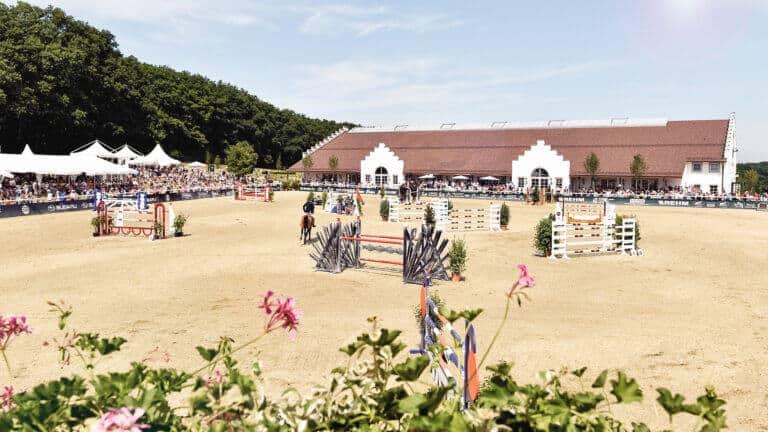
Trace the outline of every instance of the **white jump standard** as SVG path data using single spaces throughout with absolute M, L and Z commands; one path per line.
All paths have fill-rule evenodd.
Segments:
M 621 225 L 616 225 L 615 207 L 607 202 L 595 203 L 581 203 L 560 202 L 556 203 L 555 218 L 552 222 L 551 253 L 550 259 L 567 259 L 572 255 L 602 254 L 617 253 L 635 255 L 643 254 L 636 248 L 636 220 L 632 218 L 623 218 Z

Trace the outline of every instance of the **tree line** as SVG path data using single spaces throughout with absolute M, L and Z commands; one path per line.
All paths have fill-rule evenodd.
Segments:
M 280 109 L 235 86 L 184 71 L 143 63 L 134 57 L 122 55 L 112 33 L 95 28 L 66 14 L 62 9 L 52 7 L 41 8 L 20 1 L 11 7 L 0 2 L 0 144 L 3 152 L 20 152 L 27 143 L 38 153 L 66 153 L 96 137 L 114 147 L 127 144 L 145 152 L 160 143 L 171 156 L 187 160 L 206 160 L 210 162 L 217 157 L 223 158 L 228 147 L 241 141 L 252 147 L 260 166 L 282 168 L 300 160 L 302 151 L 339 129 L 350 124 L 311 118 L 287 109 Z

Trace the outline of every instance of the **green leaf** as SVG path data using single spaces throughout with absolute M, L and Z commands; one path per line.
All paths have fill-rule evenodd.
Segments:
M 577 377 L 581 378 L 586 371 L 587 369 L 587 367 L 583 367 L 581 368 L 573 371 L 570 373 Z
M 615 396 L 620 403 L 625 403 L 638 402 L 642 401 L 642 392 L 634 378 L 627 381 L 627 377 L 625 373 L 619 370 L 617 374 L 618 378 L 617 380 L 611 380 L 612 389 L 611 393 Z
M 214 349 L 206 348 L 201 346 L 197 346 L 196 349 L 201 357 L 206 361 L 210 362 L 211 361 L 215 358 L 218 353 L 218 349 Z
M 592 385 L 592 388 L 603 388 L 605 384 L 607 378 L 608 370 L 603 370 L 599 375 Z
M 394 373 L 398 376 L 397 380 L 400 381 L 410 382 L 417 381 L 424 371 L 429 366 L 430 361 L 426 355 L 419 356 L 408 358 L 405 362 L 395 365 L 393 369 Z

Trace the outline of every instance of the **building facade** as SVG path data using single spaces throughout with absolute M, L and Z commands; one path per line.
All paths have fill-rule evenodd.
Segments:
M 555 121 L 528 123 L 497 122 L 487 125 L 465 125 L 445 124 L 438 127 L 422 128 L 403 125 L 392 128 L 363 128 L 343 129 L 309 149 L 303 156 L 313 159 L 312 168 L 306 172 L 301 161 L 288 169 L 293 172 L 305 172 L 305 181 L 325 181 L 334 180 L 371 186 L 395 187 L 410 179 L 432 174 L 436 179 L 452 184 L 457 176 L 469 177 L 470 181 L 492 177 L 514 189 L 523 190 L 538 187 L 567 191 L 610 189 L 676 190 L 710 193 L 728 193 L 736 191 L 736 163 L 735 114 L 726 119 L 669 121 L 665 119 L 617 119 L 582 121 Z M 596 174 L 590 176 L 585 167 L 585 161 L 593 152 L 601 163 Z M 630 167 L 634 158 L 638 156 L 645 162 L 645 170 L 633 173 Z M 328 160 L 335 156 L 339 160 L 336 170 L 329 169 Z

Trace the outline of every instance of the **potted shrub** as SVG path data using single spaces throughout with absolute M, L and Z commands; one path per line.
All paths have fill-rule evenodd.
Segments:
M 385 195 L 385 189 L 383 185 L 382 185 L 380 189 L 380 198 L 383 199 L 384 199 Z
M 389 212 L 390 206 L 389 201 L 386 199 L 382 199 L 380 203 L 380 210 L 379 208 L 380 215 L 383 221 L 388 221 Z
M 309 192 L 309 193 L 307 197 L 307 201 L 309 201 L 314 202 L 315 195 L 314 191 Z
M 93 217 L 91 220 L 91 225 L 94 229 L 93 233 L 93 237 L 100 236 L 100 231 L 101 219 L 98 217 Z
M 436 223 L 435 215 L 434 210 L 430 204 L 427 204 L 427 205 L 424 211 L 424 223 L 428 226 L 434 227 Z
M 502 203 L 502 205 L 500 209 L 500 226 L 501 230 L 507 230 L 509 219 L 510 212 L 509 209 L 508 205 L 506 203 Z
M 162 223 L 160 222 L 154 222 L 153 228 L 154 230 L 154 239 L 159 239 L 164 238 L 163 228 L 164 228 Z
M 454 282 L 458 282 L 462 280 L 462 274 L 466 269 L 466 264 L 467 256 L 465 239 L 454 239 L 451 243 L 451 247 L 448 254 L 449 256 L 449 265 L 452 275 L 452 279 Z
M 180 237 L 184 235 L 183 228 L 186 223 L 189 217 L 181 213 L 176 215 L 173 222 L 174 232 L 174 237 Z
M 534 235 L 534 246 L 537 252 L 545 256 L 549 256 L 551 254 L 552 234 L 552 214 L 550 216 L 542 219 L 536 224 Z
M 324 209 L 326 204 L 327 203 L 328 197 L 328 193 L 327 191 L 323 191 L 322 196 L 322 205 Z
M 267 198 L 269 202 L 273 202 L 274 198 L 274 191 L 271 187 L 268 189 L 268 193 Z

